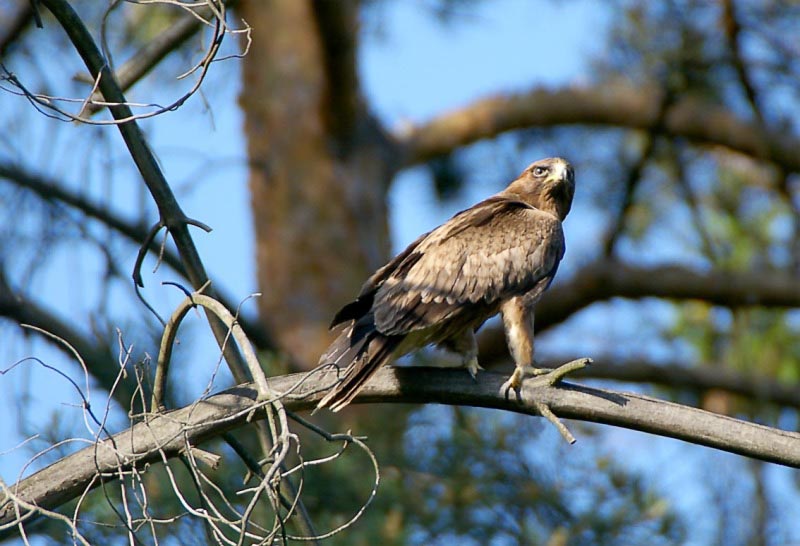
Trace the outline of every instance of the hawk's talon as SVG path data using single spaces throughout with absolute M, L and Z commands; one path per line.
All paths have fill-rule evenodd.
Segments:
M 508 398 L 508 393 L 512 388 L 515 392 L 519 400 L 522 383 L 526 378 L 546 375 L 556 371 L 548 368 L 539 368 L 532 366 L 525 366 L 523 367 L 516 367 L 514 371 L 510 377 L 501 387 L 502 392 L 504 392 L 505 397 Z
M 484 369 L 479 363 L 476 356 L 474 356 L 463 364 L 464 366 L 474 381 L 477 381 L 477 372 Z
M 513 388 L 519 401 L 521 399 L 521 391 L 522 383 L 526 377 L 537 377 L 535 386 L 547 386 L 552 387 L 570 373 L 584 368 L 593 362 L 591 358 L 581 358 L 566 363 L 554 369 L 544 369 L 531 366 L 517 367 L 507 381 L 500 388 L 507 400 L 509 396 L 509 391 Z M 574 437 L 547 405 L 536 400 L 532 400 L 532 403 L 539 413 L 554 425 L 565 440 L 571 444 L 576 441 Z

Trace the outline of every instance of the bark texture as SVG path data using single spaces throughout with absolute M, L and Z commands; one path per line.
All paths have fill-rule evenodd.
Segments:
M 388 253 L 385 193 L 389 177 L 382 151 L 382 136 L 361 101 L 355 69 L 355 37 L 357 33 L 357 5 L 353 2 L 340 3 L 335 11 L 329 3 L 303 0 L 258 0 L 239 3 L 240 13 L 253 29 L 252 53 L 243 59 L 244 84 L 240 102 L 244 114 L 250 164 L 250 185 L 254 218 L 259 285 L 263 295 L 260 301 L 260 315 L 282 348 L 296 361 L 314 364 L 330 339 L 326 328 L 337 307 L 348 300 L 372 270 L 380 265 Z
M 493 408 L 537 416 L 536 401 L 545 404 L 559 417 L 613 425 L 674 438 L 800 469 L 800 434 L 781 430 L 641 395 L 566 384 L 552 387 L 530 380 L 523 384 L 521 400 L 505 397 L 500 386 L 506 375 L 483 373 L 479 382 L 474 381 L 462 370 L 446 370 L 431 368 L 392 368 L 386 367 L 372 377 L 353 403 L 432 403 Z M 121 470 L 176 456 L 189 445 L 195 446 L 233 428 L 246 424 L 255 404 L 256 391 L 248 385 L 241 385 L 172 412 L 152 417 L 113 437 L 66 457 L 8 488 L 21 500 L 45 508 L 52 508 L 78 496 L 86 489 L 99 485 L 98 472 L 115 474 Z M 318 373 L 304 379 L 302 374 L 270 378 L 270 388 L 276 392 L 293 391 L 282 400 L 286 410 L 299 411 L 311 409 L 334 379 L 333 373 Z M 16 520 L 15 503 L 9 500 L 0 504 L 0 526 Z

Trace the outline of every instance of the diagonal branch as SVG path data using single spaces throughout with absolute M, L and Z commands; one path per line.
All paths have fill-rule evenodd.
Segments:
M 394 134 L 396 141 L 403 151 L 403 165 L 408 166 L 426 162 L 432 158 L 446 154 L 459 147 L 509 131 L 539 126 L 544 127 L 559 125 L 599 125 L 648 130 L 657 120 L 662 94 L 658 86 L 635 86 L 618 83 L 594 87 L 571 87 L 552 90 L 538 87 L 524 93 L 489 97 Z M 739 118 L 728 109 L 696 97 L 681 97 L 667 112 L 663 125 L 665 134 L 675 137 L 682 137 L 701 144 L 724 146 L 734 151 L 762 159 L 766 149 L 769 158 L 789 171 L 800 171 L 800 156 L 795 151 L 800 148 L 800 138 L 783 132 L 763 130 L 755 124 Z
M 6 179 L 21 187 L 29 189 L 45 200 L 56 200 L 83 213 L 87 216 L 93 218 L 122 235 L 134 243 L 141 245 L 148 239 L 148 229 L 138 223 L 126 220 L 110 212 L 107 207 L 98 204 L 82 196 L 67 190 L 63 184 L 38 174 L 29 172 L 19 166 L 0 163 L 0 179 Z M 237 320 L 254 344 L 262 350 L 274 350 L 277 345 L 263 324 L 255 320 L 239 315 Z M 184 278 L 188 278 L 180 258 L 170 248 L 160 249 L 154 243 L 150 245 L 150 250 L 158 251 L 160 259 Z M 216 298 L 229 309 L 236 309 L 237 305 L 231 297 L 218 293 Z M 214 282 L 211 286 L 218 286 Z
M 521 401 L 505 398 L 500 389 L 506 376 L 485 372 L 477 383 L 461 370 L 448 370 L 425 368 L 382 368 L 368 383 L 356 399 L 355 403 L 433 403 L 492 408 L 536 416 L 535 402 L 544 403 L 559 417 L 612 425 L 652 433 L 788 466 L 800 469 L 800 434 L 776 429 L 640 395 L 566 384 L 556 387 L 523 385 Z M 172 412 L 148 418 L 114 437 L 70 455 L 11 486 L 7 490 L 22 501 L 44 508 L 54 508 L 74 498 L 98 483 L 96 476 L 107 471 L 116 476 L 121 470 L 161 460 L 162 454 L 173 458 L 189 445 L 194 446 L 246 423 L 255 405 L 256 391 L 248 386 L 240 386 Z M 334 372 L 297 374 L 270 379 L 270 388 L 277 392 L 293 392 L 284 396 L 283 403 L 291 411 L 308 410 L 314 407 L 322 393 L 335 379 Z M 9 499 L 0 504 L 0 525 L 13 524 L 16 518 L 14 502 Z M 7 526 L 0 538 L 17 529 Z
M 135 243 L 140 244 L 146 239 L 148 229 L 141 224 L 125 220 L 109 211 L 107 206 L 100 205 L 83 196 L 68 190 L 64 184 L 36 173 L 30 172 L 20 166 L 0 162 L 0 179 L 5 179 L 20 187 L 30 190 L 46 201 L 57 201 L 80 211 L 88 217 L 93 218 Z M 186 276 L 180 258 L 167 249 L 162 256 L 163 262 L 182 275 Z M 155 248 L 155 244 L 150 247 Z
M 700 240 L 700 247 L 704 256 L 713 263 L 718 263 L 719 253 L 717 245 L 703 217 L 703 211 L 701 202 L 693 189 L 685 167 L 689 157 L 684 143 L 680 141 L 675 141 L 668 148 L 668 153 L 674 173 L 677 187 L 686 203 L 690 213 L 693 226 Z
M 758 95 L 743 55 L 741 40 L 741 34 L 742 28 L 736 13 L 736 7 L 733 0 L 722 0 L 722 9 L 721 22 L 726 36 L 727 44 L 731 57 L 731 61 L 747 100 L 757 120 L 761 127 L 766 127 L 765 119 L 759 105 Z
M 605 238 L 603 245 L 603 255 L 608 258 L 612 257 L 617 243 L 625 230 L 627 217 L 633 205 L 635 192 L 641 180 L 648 162 L 652 159 L 655 148 L 655 136 L 649 132 L 644 134 L 642 148 L 637 159 L 627 170 L 623 185 L 624 192 L 617 213 Z
M 113 396 L 124 407 L 128 407 L 136 389 L 135 379 L 130 376 L 119 381 L 119 367 L 113 364 L 117 361 L 110 348 L 99 340 L 89 338 L 77 330 L 72 325 L 36 303 L 25 299 L 14 292 L 7 282 L 2 270 L 0 270 L 0 317 L 8 317 L 20 324 L 32 325 L 65 341 L 66 344 L 56 343 L 55 347 L 73 357 L 73 353 L 67 351 L 67 345 L 71 346 L 76 352 L 82 356 L 93 376 L 106 392 L 113 392 Z
M 127 90 L 143 78 L 170 54 L 176 50 L 204 28 L 203 19 L 211 17 L 212 13 L 210 9 L 198 8 L 194 15 L 186 12 L 182 13 L 170 27 L 149 41 L 115 72 L 115 76 L 122 90 Z M 103 107 L 91 101 L 85 108 L 85 114 L 92 114 L 102 109 Z M 238 0 L 228 0 L 224 5 L 234 7 Z M 95 101 L 101 100 L 100 94 L 91 99 Z M 87 78 L 88 83 L 93 82 Z
M 664 120 L 676 97 L 676 91 L 669 85 L 664 85 L 664 90 L 662 91 L 657 113 L 653 126 L 643 136 L 644 140 L 638 158 L 627 170 L 627 174 L 624 181 L 624 191 L 622 201 L 615 220 L 606 236 L 603 247 L 604 256 L 611 257 L 617 242 L 625 228 L 627 217 L 633 205 L 636 190 L 642 178 L 648 162 L 653 158 L 656 147 L 657 135 L 664 131 Z
M 110 104 L 109 109 L 114 119 L 120 121 L 117 126 L 132 158 L 140 173 L 158 208 L 161 221 L 166 226 L 174 241 L 189 279 L 195 289 L 202 287 L 209 280 L 205 268 L 189 231 L 189 224 L 199 225 L 184 213 L 165 178 L 136 121 L 122 91 L 116 82 L 108 64 L 84 24 L 66 0 L 41 0 L 42 4 L 48 8 L 63 28 L 86 65 L 93 79 L 99 83 L 99 90 Z M 225 344 L 227 330 L 222 322 L 212 315 L 207 315 L 218 344 L 224 352 L 228 366 L 244 369 L 241 357 L 238 352 Z M 217 297 L 213 288 L 208 290 L 208 296 Z

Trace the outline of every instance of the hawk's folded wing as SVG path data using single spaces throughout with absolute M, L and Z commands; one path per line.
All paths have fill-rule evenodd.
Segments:
M 386 335 L 401 335 L 431 327 L 470 311 L 476 306 L 486 308 L 502 300 L 534 290 L 540 295 L 552 280 L 564 251 L 564 239 L 560 221 L 553 216 L 519 201 L 502 197 L 493 197 L 468 209 L 420 239 L 372 279 L 373 292 L 371 305 L 376 330 Z

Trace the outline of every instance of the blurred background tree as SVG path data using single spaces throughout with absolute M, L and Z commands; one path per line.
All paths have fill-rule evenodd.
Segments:
M 798 98 L 800 5 L 794 2 L 708 1 L 524 2 L 239 0 L 228 17 L 245 21 L 253 33 L 224 43 L 226 55 L 249 49 L 243 58 L 214 64 L 199 94 L 179 109 L 143 123 L 153 147 L 190 214 L 216 229 L 196 238 L 216 285 L 234 304 L 256 289 L 264 295 L 244 307 L 245 321 L 270 373 L 311 368 L 330 339 L 326 328 L 334 312 L 391 253 L 462 208 L 500 189 L 531 161 L 548 155 L 564 155 L 576 166 L 578 185 L 575 208 L 566 225 L 568 255 L 538 317 L 541 361 L 590 355 L 600 362 L 585 376 L 793 430 L 797 429 L 800 237 Z M 357 525 L 330 541 L 345 544 L 671 544 L 782 544 L 799 540 L 797 475 L 780 468 L 629 432 L 582 426 L 579 446 L 568 448 L 537 420 L 472 409 L 432 407 L 355 408 L 321 421 L 368 435 L 381 463 L 384 477 L 377 499 Z M 161 326 L 135 297 L 129 277 L 136 250 L 156 217 L 115 133 L 101 126 L 75 126 L 46 118 L 17 94 L 6 78 L 0 98 L 0 195 L 6 205 L 0 227 L 0 303 L 8 363 L 31 353 L 77 374 L 74 363 L 16 326 L 27 322 L 61 332 L 85 357 L 94 388 L 114 392 L 118 424 L 131 404 L 133 378 L 114 390 L 117 328 L 143 364 L 154 350 Z M 174 77 L 196 62 L 205 32 L 173 6 L 75 2 L 90 28 L 103 34 L 118 73 L 163 38 L 168 44 L 127 91 L 132 102 L 166 104 L 184 92 Z M 42 10 L 44 30 L 35 29 L 32 4 L 20 0 L 0 6 L 2 65 L 34 91 L 55 96 L 85 96 L 89 85 L 59 26 Z M 30 365 L 7 376 L 7 448 L 46 428 L 50 435 L 27 444 L 33 452 L 75 427 L 52 402 L 69 399 L 49 377 Z M 319 530 L 348 519 L 366 497 L 363 462 L 349 459 L 308 471 L 304 500 Z M 193 400 L 210 379 L 216 354 L 195 330 L 187 331 L 175 365 L 188 380 L 170 393 L 174 405 Z M 147 276 L 143 295 L 164 316 L 183 295 L 156 282 L 181 278 L 177 265 Z M 510 365 L 498 323 L 488 323 L 480 339 L 483 363 L 501 369 Z M 1 459 L 3 480 L 13 481 L 26 458 L 19 448 Z M 447 355 L 423 351 L 415 360 L 427 363 L 446 361 Z M 186 524 L 162 532 L 178 536 L 202 532 Z M 221 471 L 233 482 L 245 469 L 232 464 Z M 64 532 L 41 525 L 41 532 L 61 543 Z M 101 522 L 109 508 L 99 501 L 91 513 Z M 175 502 L 166 491 L 155 503 Z

